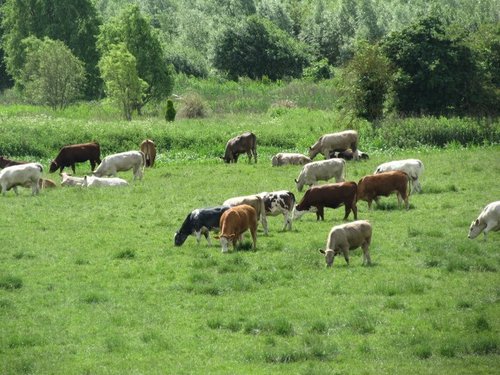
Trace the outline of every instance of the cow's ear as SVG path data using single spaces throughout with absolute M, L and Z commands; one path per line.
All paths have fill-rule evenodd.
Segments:
M 318 249 L 318 250 L 321 254 L 325 254 L 325 250 L 321 249 Z
M 298 183 L 297 179 L 294 179 L 295 183 Z
M 475 225 L 479 225 L 479 219 L 476 219 L 475 224 Z

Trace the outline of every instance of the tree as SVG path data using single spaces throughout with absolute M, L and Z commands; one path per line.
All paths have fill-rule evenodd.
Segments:
M 110 46 L 109 50 L 105 53 L 99 62 L 99 67 L 103 79 L 105 83 L 105 90 L 108 97 L 118 103 L 126 120 L 130 121 L 132 117 L 132 113 L 137 104 L 140 103 L 144 93 L 147 89 L 147 83 L 138 76 L 136 59 L 127 49 L 125 43 L 118 43 Z
M 16 0 L 6 0 L 2 8 L 2 25 L 4 32 L 2 42 L 5 54 L 5 61 L 7 71 L 17 84 L 21 78 L 23 68 L 25 64 L 25 54 L 21 41 L 30 36 L 34 36 L 40 39 L 47 37 L 54 40 L 62 40 L 75 56 L 84 62 L 87 76 L 87 84 L 85 88 L 86 97 L 90 98 L 99 96 L 102 83 L 97 70 L 98 54 L 96 47 L 96 38 L 100 22 L 93 4 L 92 0 L 26 0 L 22 1 Z
M 36 104 L 48 105 L 53 109 L 63 109 L 69 104 L 82 96 L 85 79 L 85 70 L 83 62 L 73 55 L 67 46 L 62 41 L 55 41 L 48 38 L 41 40 L 34 37 L 30 37 L 23 40 L 21 44 L 25 47 L 26 62 L 21 71 L 21 81 L 24 88 L 24 93 L 26 97 Z
M 173 80 L 171 68 L 166 63 L 163 50 L 156 32 L 150 25 L 148 20 L 141 12 L 137 5 L 133 5 L 125 8 L 123 12 L 102 27 L 98 39 L 98 46 L 99 50 L 103 55 L 108 54 L 115 44 L 124 44 L 128 53 L 132 54 L 136 60 L 137 72 L 138 76 L 147 83 L 147 87 L 142 96 L 135 104 L 136 109 L 140 112 L 142 106 L 151 101 L 160 101 L 172 93 L 173 85 Z
M 286 33 L 269 21 L 255 16 L 251 16 L 235 26 L 226 28 L 219 36 L 215 44 L 213 64 L 219 70 L 227 73 L 232 80 L 244 76 L 254 79 L 259 79 L 267 75 L 272 81 L 288 76 L 297 78 L 301 75 L 303 67 L 307 65 L 308 59 L 304 46 L 294 40 Z
M 285 31 L 290 34 L 293 34 L 293 22 L 288 12 L 283 3 L 279 0 L 268 0 L 262 2 L 258 4 L 257 9 L 257 14 L 262 17 L 268 19 L 281 29 Z

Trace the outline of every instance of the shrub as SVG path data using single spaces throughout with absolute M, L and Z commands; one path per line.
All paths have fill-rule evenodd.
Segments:
M 180 116 L 186 118 L 201 118 L 206 117 L 207 113 L 206 105 L 204 101 L 200 95 L 196 93 L 189 93 L 183 97 L 182 102 L 182 106 L 179 112 Z
M 168 99 L 167 102 L 167 107 L 166 111 L 165 118 L 167 122 L 172 122 L 175 120 L 176 112 L 173 102 L 171 99 Z

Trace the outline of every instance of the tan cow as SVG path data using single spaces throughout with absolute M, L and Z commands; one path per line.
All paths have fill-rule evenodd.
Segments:
M 267 235 L 268 233 L 268 227 L 265 207 L 264 200 L 261 196 L 257 195 L 248 195 L 246 196 L 241 196 L 228 199 L 221 204 L 224 206 L 228 206 L 233 207 L 239 205 L 246 204 L 252 206 L 255 210 L 257 214 L 257 218 L 261 221 L 264 231 L 264 234 Z
M 349 265 L 349 251 L 362 247 L 363 251 L 363 264 L 371 265 L 371 261 L 369 247 L 371 242 L 372 232 L 372 225 L 367 221 L 361 220 L 350 223 L 334 226 L 329 233 L 327 241 L 327 245 L 325 250 L 319 250 L 325 257 L 327 267 L 332 267 L 335 255 L 343 254 L 347 264 Z
M 325 159 L 329 159 L 331 152 L 340 151 L 344 151 L 350 148 L 353 152 L 353 156 L 355 160 L 359 159 L 358 150 L 358 133 L 354 130 L 349 130 L 340 132 L 327 134 L 320 137 L 314 145 L 310 147 L 309 154 L 310 159 L 314 159 L 316 155 L 320 153 L 323 154 Z
M 228 242 L 231 241 L 235 250 L 238 240 L 241 242 L 243 233 L 250 229 L 253 243 L 253 249 L 257 248 L 256 247 L 257 215 L 255 209 L 248 205 L 245 204 L 233 207 L 225 211 L 220 218 L 220 234 L 214 238 L 220 239 L 222 251 L 225 254 L 228 250 Z
M 155 162 L 156 154 L 156 147 L 155 142 L 149 139 L 145 139 L 140 145 L 140 150 L 144 153 L 146 161 L 145 162 L 145 167 L 153 167 Z
M 302 154 L 298 153 L 286 153 L 282 152 L 277 154 L 273 156 L 271 160 L 272 166 L 295 165 L 304 165 L 311 162 L 310 158 Z
M 396 192 L 398 200 L 398 204 L 399 208 L 403 199 L 407 210 L 409 209 L 409 203 L 408 198 L 410 189 L 409 184 L 410 180 L 408 175 L 401 171 L 390 171 L 374 175 L 364 176 L 358 183 L 357 200 L 363 200 L 368 202 L 368 207 L 370 210 L 373 199 L 378 205 L 378 196 L 389 196 L 391 193 Z

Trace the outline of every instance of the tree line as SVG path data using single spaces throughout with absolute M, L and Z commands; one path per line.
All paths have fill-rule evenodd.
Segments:
M 15 87 L 29 102 L 62 108 L 81 98 L 89 100 L 107 97 L 115 101 L 127 120 L 149 103 L 164 101 L 173 91 L 175 74 L 183 74 L 203 78 L 213 75 L 232 80 L 247 77 L 258 80 L 306 79 L 316 81 L 336 77 L 341 83 L 342 107 L 373 122 L 389 111 L 404 115 L 497 115 L 500 105 L 500 5 L 498 0 L 475 2 L 464 0 L 416 0 L 410 4 L 403 0 L 157 0 L 119 0 L 0 0 L 0 89 Z

